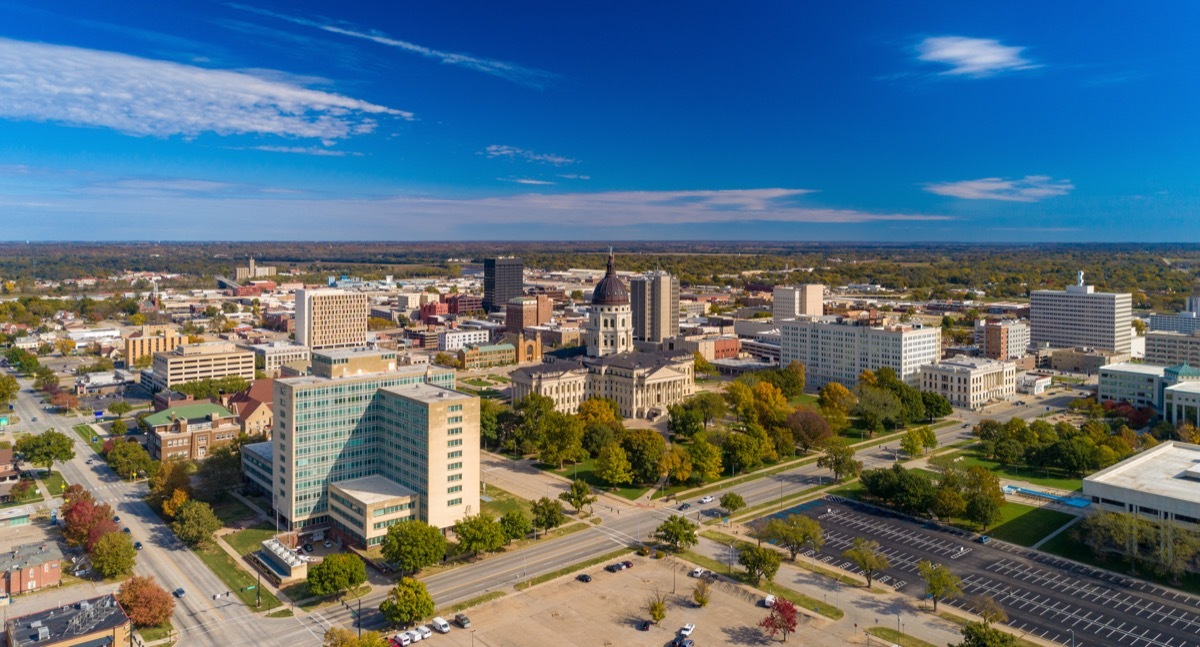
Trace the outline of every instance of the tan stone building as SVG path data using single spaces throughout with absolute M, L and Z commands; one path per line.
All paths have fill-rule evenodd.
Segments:
M 953 406 L 976 410 L 991 402 L 1010 399 L 1016 394 L 1016 369 L 1013 363 L 988 358 L 960 356 L 933 364 L 921 365 L 920 370 L 920 390 L 937 393 L 948 399 Z
M 186 459 L 201 460 L 207 457 L 215 446 L 231 442 L 236 439 L 242 428 L 237 416 L 220 405 L 207 402 L 166 409 L 146 417 L 143 422 L 149 429 L 148 451 L 154 460 L 177 460 Z
M 469 347 L 458 351 L 457 356 L 461 366 L 464 370 L 468 370 L 515 364 L 517 360 L 516 348 L 512 344 L 504 343 L 500 344 Z
M 155 353 L 151 369 L 142 372 L 141 382 L 152 392 L 173 388 L 177 385 L 200 380 L 236 376 L 251 382 L 255 376 L 254 352 L 240 349 L 230 342 L 208 342 L 204 343 L 179 346 L 169 352 Z
M 367 294 L 333 289 L 305 290 L 297 291 L 295 297 L 296 310 L 295 341 L 314 350 L 330 348 L 358 347 L 366 344 L 368 303 Z
M 133 367 L 140 358 L 162 352 L 169 352 L 186 342 L 186 337 L 178 334 L 172 326 L 147 326 L 142 326 L 140 330 L 124 338 L 124 349 L 123 356 L 127 367 Z

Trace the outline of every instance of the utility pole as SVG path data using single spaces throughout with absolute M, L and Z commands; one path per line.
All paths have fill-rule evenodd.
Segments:
M 257 570 L 257 575 L 256 598 L 256 608 L 261 608 L 261 570 Z

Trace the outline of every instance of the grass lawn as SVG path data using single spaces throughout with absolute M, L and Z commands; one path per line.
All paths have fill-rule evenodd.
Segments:
M 143 642 L 152 642 L 164 639 L 168 637 L 174 629 L 171 623 L 168 621 L 163 624 L 155 627 L 147 627 L 139 629 L 138 632 L 141 636 Z
M 39 490 L 35 487 L 32 487 L 24 497 L 14 501 L 10 501 L 6 503 L 0 504 L 0 508 L 14 507 L 42 501 L 43 497 Z
M 898 632 L 894 629 L 883 627 L 872 627 L 865 630 L 868 633 L 885 641 L 885 644 L 889 643 L 903 647 L 936 647 L 935 645 L 911 636 Z
M 1200 595 L 1200 573 L 1186 573 L 1179 582 L 1172 582 L 1168 579 L 1158 577 L 1144 567 L 1135 573 L 1124 558 L 1116 555 L 1111 555 L 1102 560 L 1096 557 L 1090 548 L 1080 542 L 1072 536 L 1072 530 L 1068 530 L 1051 539 L 1040 547 L 1041 551 L 1057 555 L 1069 559 L 1121 574 L 1131 574 L 1135 577 L 1196 595 Z
M 439 616 L 448 617 L 452 615 L 497 599 L 506 595 L 506 591 L 493 591 L 454 605 L 448 608 L 435 611 L 435 615 Z
M 223 536 L 222 539 L 241 555 L 246 555 L 259 549 L 262 541 L 272 538 L 276 533 L 273 525 L 264 523 L 256 525 L 250 528 Z
M 549 470 L 556 474 L 572 479 L 578 478 L 598 490 L 609 492 L 630 500 L 635 500 L 647 491 L 649 487 L 631 487 L 627 486 L 612 488 L 604 481 L 594 474 L 595 460 L 590 458 L 575 465 L 568 465 L 562 469 L 556 469 L 552 466 L 538 463 L 538 467 Z
M 255 516 L 255 512 L 239 500 L 231 496 L 224 501 L 212 506 L 214 514 L 222 521 L 225 526 L 231 526 L 238 522 Z
M 803 406 L 815 409 L 819 407 L 817 395 L 801 394 L 788 400 L 788 404 L 793 407 Z
M 266 617 L 271 618 L 276 618 L 291 617 L 295 614 L 293 612 L 289 607 L 284 609 L 278 610 L 266 614 Z
M 987 533 L 994 538 L 1024 546 L 1031 547 L 1043 538 L 1074 519 L 1074 516 L 1060 511 L 1009 502 L 1001 510 L 1003 518 Z
M 92 438 L 97 436 L 94 430 L 87 424 L 81 424 L 71 427 L 97 454 L 103 454 L 103 446 L 102 442 L 92 442 Z
M 491 382 L 478 378 L 470 378 L 462 380 L 462 382 L 470 385 L 479 387 L 486 388 L 491 386 Z
M 65 490 L 67 484 L 60 472 L 52 472 L 42 479 L 42 481 L 52 496 L 59 495 Z
M 227 553 L 216 547 L 198 548 L 193 551 L 219 579 L 248 607 L 255 608 L 256 594 L 260 592 L 255 590 L 243 590 L 249 586 L 257 586 L 257 577 L 239 567 Z M 282 605 L 269 589 L 265 588 L 261 589 L 263 609 L 269 610 Z
M 1012 466 L 1001 468 L 1000 464 L 994 461 L 985 459 L 977 452 L 973 450 L 967 450 L 949 454 L 953 457 L 961 457 L 960 466 L 965 469 L 975 466 L 981 466 L 991 471 L 1003 479 L 1025 481 L 1033 484 L 1065 491 L 1076 491 L 1082 489 L 1082 479 L 1063 476 L 1056 470 L 1038 470 L 1024 467 Z
M 493 500 L 481 502 L 481 511 L 491 514 L 497 518 L 510 511 L 518 510 L 524 513 L 527 517 L 532 518 L 531 503 L 526 500 L 493 485 L 485 485 L 485 490 L 483 494 Z

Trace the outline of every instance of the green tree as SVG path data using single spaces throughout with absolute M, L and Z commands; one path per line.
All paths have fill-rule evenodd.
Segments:
M 698 352 L 693 353 L 694 361 L 694 371 L 696 375 L 704 375 L 709 376 L 716 375 L 718 371 L 714 365 L 705 358 Z
M 110 430 L 111 435 L 122 436 L 128 431 L 126 423 L 122 419 L 117 419 L 111 423 Z
M 724 417 L 728 409 L 725 400 L 717 393 L 709 391 L 702 391 L 691 398 L 685 406 L 699 413 L 706 429 L 711 423 Z
M 138 473 L 150 470 L 153 462 L 146 450 L 137 442 L 116 442 L 113 447 L 106 455 L 106 459 L 110 467 L 123 478 L 134 478 Z
M 240 446 L 247 437 L 243 435 L 236 441 L 215 446 L 210 451 L 209 456 L 198 464 L 199 488 L 196 493 L 198 497 L 213 502 L 223 501 L 228 495 L 229 491 L 241 483 L 241 459 Z
M 772 519 L 767 523 L 761 537 L 790 552 L 791 560 L 795 561 L 799 552 L 807 546 L 814 551 L 820 550 L 824 544 L 823 533 L 818 521 L 804 515 L 794 514 L 781 519 Z
M 926 592 L 933 601 L 934 612 L 936 613 L 939 600 L 945 599 L 952 600 L 962 596 L 961 579 L 950 571 L 945 565 L 932 563 L 928 561 L 919 561 L 917 570 L 926 583 Z
M 937 491 L 930 509 L 931 513 L 939 519 L 947 521 L 962 515 L 966 507 L 966 503 L 959 492 L 953 487 L 940 486 Z
M 330 555 L 308 569 L 307 580 L 309 590 L 316 596 L 328 596 L 343 591 L 354 589 L 366 581 L 365 563 L 358 555 L 351 553 L 340 553 Z
M 927 418 L 931 421 L 946 417 L 953 413 L 953 408 L 948 399 L 941 395 L 933 392 L 922 392 L 922 398 Z
M 382 544 L 382 553 L 386 562 L 393 565 L 404 573 L 415 573 L 422 568 L 439 563 L 446 555 L 446 540 L 439 529 L 420 520 L 409 519 L 390 526 Z
M 697 606 L 702 608 L 706 607 L 711 600 L 711 587 L 706 578 L 700 578 L 693 587 L 693 599 Z
M 964 512 L 966 519 L 979 525 L 981 529 L 985 530 L 997 521 L 1002 515 L 1001 508 L 1007 503 L 998 478 L 995 474 L 983 467 L 976 466 L 968 469 L 965 474 L 964 497 L 966 505 Z
M 625 450 L 633 476 L 633 482 L 647 484 L 656 482 L 661 474 L 660 469 L 662 457 L 666 450 L 666 441 L 660 433 L 653 429 L 633 429 L 628 431 L 623 440 L 622 445 Z
M 519 540 L 525 538 L 532 530 L 532 521 L 520 510 L 511 510 L 504 513 L 499 520 L 499 523 L 507 541 Z
M 743 497 L 739 494 L 735 492 L 727 492 L 720 497 L 719 502 L 720 506 L 727 511 L 728 515 L 732 516 L 739 510 L 746 507 L 746 503 Z
M 699 526 L 680 515 L 672 515 L 655 529 L 654 537 L 669 545 L 673 550 L 677 551 L 695 546 L 698 542 L 696 532 Z
M 676 438 L 690 439 L 704 430 L 703 417 L 701 412 L 682 404 L 668 406 L 668 432 Z
M 578 461 L 587 458 L 586 453 L 583 449 L 583 437 L 584 427 L 582 421 L 576 417 L 553 411 L 549 415 L 548 423 L 542 433 L 538 442 L 539 446 L 539 457 L 542 462 L 549 464 L 557 464 L 561 470 L 565 461 Z
M 566 492 L 560 493 L 558 498 L 570 504 L 577 512 L 581 513 L 584 506 L 589 506 L 597 500 L 597 496 L 593 495 L 590 487 L 586 482 L 577 479 L 572 482 L 570 487 Z
M 480 403 L 480 432 L 481 444 L 487 446 L 489 442 L 494 447 L 499 447 L 499 416 L 508 408 L 503 404 L 490 398 L 481 398 Z
M 866 587 L 870 588 L 875 574 L 888 568 L 890 564 L 886 556 L 882 554 L 879 543 L 859 537 L 853 540 L 852 547 L 842 552 L 842 557 L 853 562 L 858 566 L 866 580 Z
M 190 496 L 192 492 L 190 482 L 194 464 L 189 461 L 179 460 L 168 460 L 162 462 L 150 478 L 150 495 L 148 499 L 151 506 L 161 509 L 163 502 L 173 495 L 176 491 L 181 490 Z
M 722 443 L 722 452 L 723 462 L 729 464 L 735 474 L 741 471 L 747 471 L 758 467 L 761 463 L 761 448 L 759 439 L 746 433 L 732 432 L 726 435 Z
M 918 429 L 914 428 L 905 432 L 900 441 L 900 449 L 913 458 L 924 454 L 924 436 Z
M 770 548 L 746 545 L 739 553 L 738 562 L 745 568 L 748 575 L 753 578 L 756 587 L 763 577 L 771 582 L 781 565 L 782 559 L 778 552 Z
M 361 637 L 353 630 L 336 627 L 330 627 L 325 633 L 321 647 L 389 647 L 389 640 L 377 632 L 371 631 L 363 632 Z
M 1013 647 L 1017 645 L 1015 636 L 981 622 L 966 622 L 960 630 L 964 640 L 953 647 Z
M 532 523 L 535 528 L 546 532 L 563 524 L 566 520 L 564 509 L 559 501 L 547 497 L 543 497 L 533 503 L 531 511 L 533 515 Z
M 5 374 L 0 376 L 0 405 L 6 405 L 12 403 L 15 399 L 20 390 L 20 385 L 16 378 L 10 375 Z
M 703 483 L 719 479 L 723 469 L 721 450 L 711 443 L 704 437 L 698 437 L 687 448 L 692 464 L 692 473 Z
M 182 505 L 176 512 L 175 519 L 171 526 L 177 536 L 189 546 L 202 546 L 211 543 L 215 532 L 220 529 L 222 524 L 220 520 L 213 512 L 209 504 L 200 501 L 190 500 Z
M 822 412 L 826 417 L 831 427 L 836 431 L 840 431 L 848 426 L 848 417 L 857 404 L 857 399 L 852 392 L 843 385 L 836 382 L 830 382 L 819 391 L 818 403 Z
M 388 597 L 381 603 L 379 610 L 390 625 L 394 626 L 407 627 L 420 620 L 432 615 L 435 609 L 434 601 L 429 594 L 424 583 L 408 577 L 404 577 L 389 592 Z
M 119 532 L 108 532 L 98 539 L 91 549 L 90 553 L 93 569 L 104 578 L 114 578 L 129 574 L 133 569 L 136 557 L 136 553 L 129 535 Z
M 612 486 L 616 486 L 631 483 L 633 479 L 632 469 L 622 446 L 616 441 L 612 441 L 602 448 L 596 460 L 594 471 L 596 476 Z
M 127 401 L 119 400 L 109 405 L 107 410 L 120 418 L 134 409 Z
M 835 479 L 839 481 L 848 476 L 853 477 L 862 472 L 862 462 L 854 459 L 855 449 L 846 438 L 833 438 L 824 446 L 824 454 L 817 461 L 818 466 L 832 471 Z
M 500 549 L 504 544 L 506 539 L 503 530 L 498 522 L 488 513 L 482 512 L 478 514 L 464 517 L 455 523 L 454 530 L 462 549 L 474 554 L 482 552 L 493 552 Z
M 51 472 L 54 463 L 69 461 L 75 457 L 72 440 L 63 434 L 53 430 L 48 430 L 36 435 L 25 436 L 17 440 L 14 446 L 15 450 L 23 455 L 25 460 L 34 465 L 46 467 Z

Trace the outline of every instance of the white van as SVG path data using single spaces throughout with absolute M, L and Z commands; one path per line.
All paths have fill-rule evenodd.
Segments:
M 403 632 L 395 635 L 391 641 L 391 645 L 397 647 L 408 647 L 411 643 L 411 639 L 407 632 Z
M 450 629 L 449 623 L 441 617 L 435 617 L 430 623 L 434 631 L 444 634 L 449 633 Z
M 762 605 L 767 608 L 772 608 L 775 603 L 776 599 L 774 595 L 768 595 L 762 600 Z

